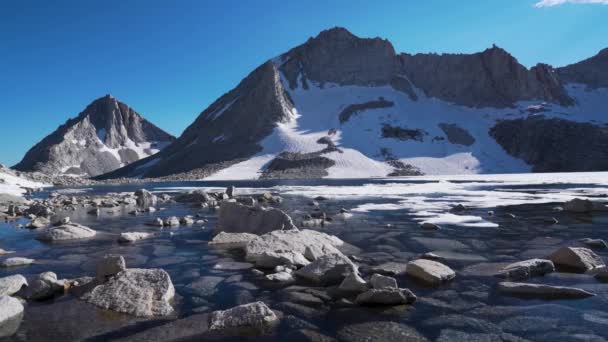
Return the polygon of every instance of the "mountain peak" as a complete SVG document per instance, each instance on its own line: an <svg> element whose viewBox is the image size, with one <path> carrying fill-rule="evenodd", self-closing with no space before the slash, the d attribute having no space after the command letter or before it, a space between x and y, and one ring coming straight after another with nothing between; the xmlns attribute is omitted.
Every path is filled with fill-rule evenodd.
<svg viewBox="0 0 608 342"><path fill-rule="evenodd" d="M325 40L338 40L355 39L359 38L353 34L345 28L341 27L334 27L329 29L321 31L314 39Z"/></svg>

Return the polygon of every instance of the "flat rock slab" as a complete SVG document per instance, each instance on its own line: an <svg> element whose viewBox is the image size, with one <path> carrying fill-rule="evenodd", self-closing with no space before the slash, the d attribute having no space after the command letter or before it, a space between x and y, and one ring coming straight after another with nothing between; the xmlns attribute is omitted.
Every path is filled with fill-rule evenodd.
<svg viewBox="0 0 608 342"><path fill-rule="evenodd" d="M498 289L500 293L508 295L532 298L551 299L574 299L585 298L595 296L595 294L579 288L559 286L554 286L539 284L520 283L512 282L502 282L498 284Z"/></svg>
<svg viewBox="0 0 608 342"><path fill-rule="evenodd" d="M69 223L67 224L50 228L45 230L38 234L37 239L43 241L59 241L72 240L92 238L96 235L96 231L88 227L79 224L73 223Z"/></svg>
<svg viewBox="0 0 608 342"><path fill-rule="evenodd" d="M175 291L169 275L163 269L128 269L119 273L113 277L106 283L97 286L87 293L83 295L82 299L99 307L110 310L129 314L140 317L163 316L173 313L174 309L169 302L174 298Z"/></svg>
<svg viewBox="0 0 608 342"><path fill-rule="evenodd" d="M247 233L235 233L219 232L209 243L209 245L222 248L231 249L244 249L250 241L258 237L258 235Z"/></svg>
<svg viewBox="0 0 608 342"><path fill-rule="evenodd" d="M436 261L425 259L418 259L408 263L406 273L410 276L429 285L437 285L451 280L455 278L455 273L452 269L445 265Z"/></svg>
<svg viewBox="0 0 608 342"><path fill-rule="evenodd" d="M278 317L276 315L264 302L260 301L243 305L242 305L223 311L215 311L210 314L209 323L209 330L223 330L241 328L252 328L258 330L264 330L266 329L278 321Z"/></svg>
<svg viewBox="0 0 608 342"><path fill-rule="evenodd" d="M36 260L27 258L19 257L11 257L13 258L8 258L1 261L0 263L0 267L4 267L6 268L11 267L15 267L24 266L32 264L32 263Z"/></svg>
<svg viewBox="0 0 608 342"><path fill-rule="evenodd" d="M121 233L119 238L118 239L119 242L130 243L140 240L153 238L154 237L154 233L139 232L128 232L126 233Z"/></svg>
<svg viewBox="0 0 608 342"><path fill-rule="evenodd" d="M1 278L0 279L0 296L8 296L12 295L16 293L24 286L28 285L26 278L21 275L13 275Z"/></svg>
<svg viewBox="0 0 608 342"><path fill-rule="evenodd" d="M580 272L585 272L597 268L604 267L605 265L602 259L590 249L578 247L562 247L551 254L547 257L557 266L566 268Z"/></svg>

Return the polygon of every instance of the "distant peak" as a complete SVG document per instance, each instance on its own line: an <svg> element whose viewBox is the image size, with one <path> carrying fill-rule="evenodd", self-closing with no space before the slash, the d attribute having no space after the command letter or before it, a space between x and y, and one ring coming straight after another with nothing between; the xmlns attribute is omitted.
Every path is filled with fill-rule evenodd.
<svg viewBox="0 0 608 342"><path fill-rule="evenodd" d="M341 39L339 40L346 39L358 38L345 28L341 27L335 27L330 29L324 30L319 33L315 39L325 40L328 39L330 40Z"/></svg>

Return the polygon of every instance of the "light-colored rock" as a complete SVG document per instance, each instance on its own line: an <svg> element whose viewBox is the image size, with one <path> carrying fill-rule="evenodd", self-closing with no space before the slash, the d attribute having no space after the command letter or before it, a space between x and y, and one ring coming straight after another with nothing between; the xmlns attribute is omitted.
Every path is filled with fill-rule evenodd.
<svg viewBox="0 0 608 342"><path fill-rule="evenodd" d="M391 288L398 288L396 279L391 277L385 276L378 274L373 274L370 279L370 283L372 287L372 288L376 289Z"/></svg>
<svg viewBox="0 0 608 342"><path fill-rule="evenodd" d="M118 239L119 242L131 243L140 240L152 238L154 237L154 233L138 232L127 232L125 233L121 233L119 238Z"/></svg>
<svg viewBox="0 0 608 342"><path fill-rule="evenodd" d="M532 298L553 299L573 299L590 297L596 295L592 293L578 288L559 286L554 286L539 284L534 284L510 282L502 282L498 284L498 289L500 293L513 296L519 296Z"/></svg>
<svg viewBox="0 0 608 342"><path fill-rule="evenodd" d="M296 275L304 279L314 282L324 284L337 284L343 281L345 277L352 273L357 273L357 266L347 257L340 253L341 254L330 254L322 256L296 272Z"/></svg>
<svg viewBox="0 0 608 342"><path fill-rule="evenodd" d="M7 251L1 248L0 249L0 256L8 254L16 253L13 251Z"/></svg>
<svg viewBox="0 0 608 342"><path fill-rule="evenodd" d="M286 283L290 283L295 281L293 274L290 272L282 271L276 273L265 275L266 279L277 282Z"/></svg>
<svg viewBox="0 0 608 342"><path fill-rule="evenodd" d="M222 248L231 249L244 249L249 242L254 239L258 237L257 235L248 233L233 233L219 232L209 243L209 245Z"/></svg>
<svg viewBox="0 0 608 342"><path fill-rule="evenodd" d="M155 207L157 203L157 198L155 195L148 191L144 189L140 189L134 192L134 194L136 198L136 203L139 207L144 208Z"/></svg>
<svg viewBox="0 0 608 342"><path fill-rule="evenodd" d="M37 278L31 281L29 285L21 292L23 292L22 296L27 299L32 300L43 300L51 298L57 294L63 293L65 289L65 280L58 280L57 275L52 272L45 272L40 274L39 274Z"/></svg>
<svg viewBox="0 0 608 342"><path fill-rule="evenodd" d="M110 277L115 275L125 270L126 268L126 263L124 258L120 255L105 255L97 261L96 268L96 276L98 280L104 282Z"/></svg>
<svg viewBox="0 0 608 342"><path fill-rule="evenodd" d="M371 289L358 295L355 302L360 305L394 305L411 304L416 301L416 297L409 289L389 288L384 288L382 289Z"/></svg>
<svg viewBox="0 0 608 342"><path fill-rule="evenodd" d="M417 259L419 260L410 261L407 265L406 273L410 276L430 285L437 285L454 279L455 273L452 269L445 265L436 261L425 259Z"/></svg>
<svg viewBox="0 0 608 342"><path fill-rule="evenodd" d="M567 268L574 271L583 272L605 266L605 265L601 258L591 250L586 248L568 247L562 247L547 257L557 266Z"/></svg>
<svg viewBox="0 0 608 342"><path fill-rule="evenodd" d="M298 253L304 256L308 247L309 249L309 256L314 253L317 257L319 252L325 252L328 254L337 254L341 252L336 248L343 245L343 241L336 237L323 233L311 230L302 230L292 229L294 230L275 231L262 235L252 240L247 244L245 249L247 261L257 263L258 260L262 260L270 253L276 253L281 254L285 252Z"/></svg>
<svg viewBox="0 0 608 342"><path fill-rule="evenodd" d="M256 260L255 263L257 267L264 268L274 268L277 266L282 265L300 267L310 264L310 261L306 258L301 253L290 251L286 251L274 252L271 251L262 253Z"/></svg>
<svg viewBox="0 0 608 342"><path fill-rule="evenodd" d="M180 221L176 216L172 216L167 218L163 221L163 225L166 226L171 227L175 227L180 225Z"/></svg>
<svg viewBox="0 0 608 342"><path fill-rule="evenodd" d="M194 220L192 217L187 216L180 219L180 224L187 226L193 225L195 221Z"/></svg>
<svg viewBox="0 0 608 342"><path fill-rule="evenodd" d="M48 218L44 217L36 217L26 224L26 228L34 229L43 228L49 225L50 225L50 221Z"/></svg>
<svg viewBox="0 0 608 342"><path fill-rule="evenodd" d="M234 202L222 202L219 212L218 223L215 229L217 233L222 232L263 234L278 230L290 230L296 228L288 214L278 209L252 206L247 206Z"/></svg>
<svg viewBox="0 0 608 342"><path fill-rule="evenodd" d="M17 275L13 275L1 278L0 279L0 296L8 296L12 295L16 293L24 286L28 285L27 279L18 273Z"/></svg>
<svg viewBox="0 0 608 342"><path fill-rule="evenodd" d="M91 291L84 294L82 298L86 301L102 308L142 317L161 316L171 314L174 310L170 303L175 295L175 291L169 275L163 269L126 269L110 279L107 283L96 286Z"/></svg>
<svg viewBox="0 0 608 342"><path fill-rule="evenodd" d="M96 235L96 231L88 227L79 224L73 223L69 223L61 226L49 228L39 233L36 238L42 241L58 241L71 240L92 238Z"/></svg>
<svg viewBox="0 0 608 342"><path fill-rule="evenodd" d="M591 212L593 209L593 204L590 200L576 198L564 203L563 207L565 211L576 213L582 213Z"/></svg>
<svg viewBox="0 0 608 342"><path fill-rule="evenodd" d="M223 311L215 311L211 313L209 327L210 330L222 330L238 328L251 328L261 330L265 330L266 329L278 321L278 317L276 315L267 305L259 301L252 303L242 305Z"/></svg>
<svg viewBox="0 0 608 342"><path fill-rule="evenodd" d="M13 258L8 258L3 260L0 262L0 266L6 268L11 267L15 267L24 266L32 264L32 263L36 260L27 258L19 257L11 257Z"/></svg>
<svg viewBox="0 0 608 342"><path fill-rule="evenodd" d="M367 291L370 288L366 281L362 278L356 273L351 273L343 280L339 287L339 290L347 292L359 293Z"/></svg>
<svg viewBox="0 0 608 342"><path fill-rule="evenodd" d="M147 223L146 224L150 226L161 227L165 226L164 225L164 223L162 219L160 218L156 218L151 221Z"/></svg>
<svg viewBox="0 0 608 342"><path fill-rule="evenodd" d="M527 279L534 276L541 276L554 271L555 267L551 260L541 259L531 259L510 264L506 266L500 271L498 275L506 278L512 280L522 280Z"/></svg>
<svg viewBox="0 0 608 342"><path fill-rule="evenodd" d="M10 336L14 334L18 328L20 321L23 316L24 307L21 302L17 299L12 297L6 296L0 296L0 338Z"/></svg>

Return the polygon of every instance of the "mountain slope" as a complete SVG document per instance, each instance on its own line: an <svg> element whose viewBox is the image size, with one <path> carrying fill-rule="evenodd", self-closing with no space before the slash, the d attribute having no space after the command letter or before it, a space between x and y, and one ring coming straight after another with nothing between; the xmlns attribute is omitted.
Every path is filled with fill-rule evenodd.
<svg viewBox="0 0 608 342"><path fill-rule="evenodd" d="M496 140L489 132L499 123L533 116L540 120L563 119L569 121L590 123L594 127L607 124L608 116L603 110L608 102L608 90L604 88L590 89L572 82L577 78L560 78L562 70L543 64L527 69L503 49L495 47L473 54L396 54L390 42L379 38L358 38L341 27L326 31L259 67L236 87L207 108L178 140L160 153L102 177L154 177L186 172L191 177L211 179L295 178L331 177L335 178L380 177L391 175L524 172L535 170L552 171L535 165L538 159L522 157L519 147L504 139ZM546 165L559 165L549 160L560 153L557 146L542 146L549 156L541 161ZM558 137L562 130L587 129L577 125L552 125ZM603 166L591 162L573 166L578 170L596 169ZM521 148L534 149L528 140L520 139ZM538 130L542 125L526 125L521 128ZM577 74L588 72L589 68L571 72ZM500 137L508 137L510 133L501 130Z"/></svg>
<svg viewBox="0 0 608 342"><path fill-rule="evenodd" d="M149 122L127 105L118 101L109 94L94 101L82 112L75 118L69 120L29 150L21 161L14 168L21 171L39 171L50 175L69 174L87 176L94 176L108 172L154 154L172 142L175 138Z"/></svg>

